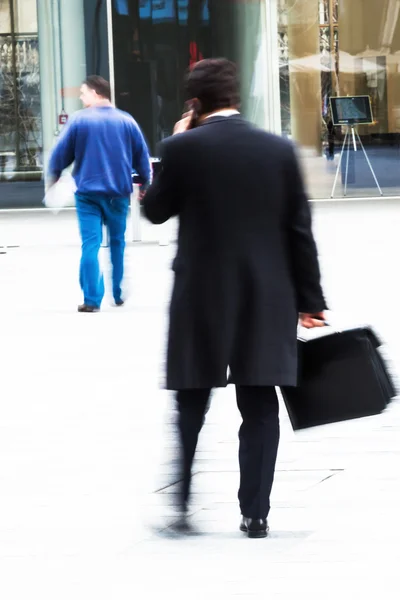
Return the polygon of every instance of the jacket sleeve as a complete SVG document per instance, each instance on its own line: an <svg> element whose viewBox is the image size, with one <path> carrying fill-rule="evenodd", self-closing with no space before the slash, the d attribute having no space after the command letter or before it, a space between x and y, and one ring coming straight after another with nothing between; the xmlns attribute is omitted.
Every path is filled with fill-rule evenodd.
<svg viewBox="0 0 400 600"><path fill-rule="evenodd" d="M133 150L132 154L133 160L132 168L139 176L144 186L151 184L151 177L152 173L148 148L143 135L138 125L135 122L132 126L134 127L133 136Z"/></svg>
<svg viewBox="0 0 400 600"><path fill-rule="evenodd" d="M321 277L317 249L312 230L312 224L311 211L299 165L294 149L291 145L286 170L287 179L288 207L288 236L290 257L297 298L298 312L315 313L323 311L327 308L320 281Z"/></svg>
<svg viewBox="0 0 400 600"><path fill-rule="evenodd" d="M61 134L59 139L52 152L51 155L48 167L48 179L53 180L58 180L63 171L73 163L75 159L75 148L76 132L75 119L72 117Z"/></svg>
<svg viewBox="0 0 400 600"><path fill-rule="evenodd" d="M154 224L161 224L167 221L171 218L179 214L181 204L179 186L177 166L171 154L170 145L163 143L160 148L161 158L161 167L160 171L147 191L142 203L145 216Z"/></svg>

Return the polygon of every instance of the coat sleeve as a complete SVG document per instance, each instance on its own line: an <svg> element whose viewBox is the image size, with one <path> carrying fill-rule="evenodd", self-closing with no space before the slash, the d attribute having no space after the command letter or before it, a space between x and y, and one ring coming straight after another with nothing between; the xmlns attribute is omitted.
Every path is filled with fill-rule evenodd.
<svg viewBox="0 0 400 600"><path fill-rule="evenodd" d="M299 165L294 149L291 145L287 166L288 219L288 232L290 256L297 298L298 312L315 313L323 311L327 308L320 281L321 280L319 263L316 245L312 231L312 224L311 211Z"/></svg>
<svg viewBox="0 0 400 600"><path fill-rule="evenodd" d="M155 224L161 224L167 221L171 218L179 214L181 204L179 186L177 165L172 156L170 148L168 144L161 145L161 167L160 171L147 191L142 202L144 213L148 220Z"/></svg>
<svg viewBox="0 0 400 600"><path fill-rule="evenodd" d="M149 152L143 135L138 125L134 122L132 125L132 157L133 161L132 168L140 177L144 186L151 184L151 168Z"/></svg>

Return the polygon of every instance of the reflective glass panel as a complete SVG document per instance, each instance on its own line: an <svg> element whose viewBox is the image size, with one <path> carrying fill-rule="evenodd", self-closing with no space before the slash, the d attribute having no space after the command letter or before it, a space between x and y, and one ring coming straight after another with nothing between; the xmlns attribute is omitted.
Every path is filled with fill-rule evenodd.
<svg viewBox="0 0 400 600"><path fill-rule="evenodd" d="M280 51L280 87L282 132L299 143L312 195L317 198L352 196L357 197L387 195L398 195L400 191L400 34L399 16L400 6L396 0L278 0L278 24ZM342 105L350 110L339 123L335 122L330 100L333 96L348 98ZM361 119L356 113L361 101L358 96L367 96L372 112L372 122L365 125L365 115Z"/></svg>
<svg viewBox="0 0 400 600"><path fill-rule="evenodd" d="M119 107L132 114L141 126L153 154L157 153L157 143L172 133L173 126L182 113L184 102L182 85L185 72L189 66L202 58L224 56L237 62L240 68L242 81L243 111L256 121L263 118L262 86L256 75L262 68L260 18L262 2L258 0L248 3L238 3L227 0L113 0L113 29L116 102Z"/></svg>

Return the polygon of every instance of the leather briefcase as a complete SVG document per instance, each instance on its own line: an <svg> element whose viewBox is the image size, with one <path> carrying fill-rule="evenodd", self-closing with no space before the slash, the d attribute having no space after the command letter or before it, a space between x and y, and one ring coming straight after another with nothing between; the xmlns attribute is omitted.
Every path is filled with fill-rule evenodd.
<svg viewBox="0 0 400 600"><path fill-rule="evenodd" d="M298 339L299 364L298 387L285 387L281 389L291 422L294 430L379 414L385 409L392 398L396 396L396 390L386 365L378 349L382 344L371 328L365 327L338 332L333 332L329 329L321 335L308 340Z"/></svg>

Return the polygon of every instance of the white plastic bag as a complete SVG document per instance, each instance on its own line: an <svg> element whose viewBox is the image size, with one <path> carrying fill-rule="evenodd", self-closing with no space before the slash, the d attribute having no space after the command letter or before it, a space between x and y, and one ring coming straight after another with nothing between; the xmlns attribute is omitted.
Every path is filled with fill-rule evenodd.
<svg viewBox="0 0 400 600"><path fill-rule="evenodd" d="M70 172L62 175L60 179L52 186L48 190L45 195L43 202L46 207L52 209L57 212L63 208L70 206L74 206L75 200L76 184Z"/></svg>

